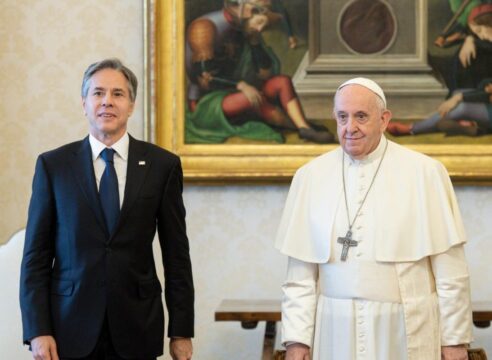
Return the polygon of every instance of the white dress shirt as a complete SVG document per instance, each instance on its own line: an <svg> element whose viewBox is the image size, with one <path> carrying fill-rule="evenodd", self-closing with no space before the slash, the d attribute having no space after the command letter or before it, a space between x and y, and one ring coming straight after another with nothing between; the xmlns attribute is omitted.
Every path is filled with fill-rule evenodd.
<svg viewBox="0 0 492 360"><path fill-rule="evenodd" d="M114 165L118 180L120 207L121 208L123 201L126 181L129 146L129 136L126 132L119 140L110 147L115 150ZM92 151L92 158L96 180L97 188L99 190L100 181L106 166L105 160L101 158L101 153L107 146L98 140L93 135L89 134L89 140Z"/></svg>

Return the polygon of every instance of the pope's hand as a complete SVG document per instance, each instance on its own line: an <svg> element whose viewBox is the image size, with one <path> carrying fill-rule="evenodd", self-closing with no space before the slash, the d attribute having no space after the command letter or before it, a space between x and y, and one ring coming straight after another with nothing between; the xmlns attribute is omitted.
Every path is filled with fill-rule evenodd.
<svg viewBox="0 0 492 360"><path fill-rule="evenodd" d="M286 356L285 360L309 360L311 359L310 354L310 348L307 346L303 344L299 343L295 343L287 346Z"/></svg>
<svg viewBox="0 0 492 360"><path fill-rule="evenodd" d="M441 360L468 360L468 355L466 347L463 345L459 345L455 346L445 346L441 347Z"/></svg>

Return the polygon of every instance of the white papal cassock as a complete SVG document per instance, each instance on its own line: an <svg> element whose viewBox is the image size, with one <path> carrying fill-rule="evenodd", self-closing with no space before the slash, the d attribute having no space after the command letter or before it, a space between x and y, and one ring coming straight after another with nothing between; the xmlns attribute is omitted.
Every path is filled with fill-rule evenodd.
<svg viewBox="0 0 492 360"><path fill-rule="evenodd" d="M350 221L352 221L367 192L387 143L388 147L379 172L352 228L352 239L357 240L358 245L349 249L347 261L340 261L342 247L336 239L347 234L348 220L343 192L342 171L342 159L343 151L340 147L315 159L299 169L292 182L276 241L276 247L289 257L287 277L283 286L284 296L282 304L282 342L300 342L312 347L313 359L439 360L441 346L468 343L472 341L469 277L462 246L466 241L461 218L452 186L444 165L430 158L382 138L377 149L362 160L354 160L345 154L345 174Z"/></svg>

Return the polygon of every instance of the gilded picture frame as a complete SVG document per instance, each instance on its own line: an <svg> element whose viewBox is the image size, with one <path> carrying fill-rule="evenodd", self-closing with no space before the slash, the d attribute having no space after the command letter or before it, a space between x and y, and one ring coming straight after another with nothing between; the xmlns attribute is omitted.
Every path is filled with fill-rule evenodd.
<svg viewBox="0 0 492 360"><path fill-rule="evenodd" d="M333 149L339 145L298 144L294 145L280 144L265 145L261 144L186 144L184 140L185 92L186 79L184 62L185 42L185 0L144 0L145 13L146 97L145 131L148 139L180 156L183 166L185 181L196 183L230 184L235 183L265 183L288 182L298 168L316 156ZM407 146L431 156L444 163L454 183L470 185L492 185L492 144L412 144Z"/></svg>

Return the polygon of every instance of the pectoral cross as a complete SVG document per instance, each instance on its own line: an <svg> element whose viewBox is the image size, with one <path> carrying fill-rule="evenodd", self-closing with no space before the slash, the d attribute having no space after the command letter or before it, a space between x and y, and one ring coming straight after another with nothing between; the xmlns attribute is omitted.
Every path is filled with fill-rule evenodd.
<svg viewBox="0 0 492 360"><path fill-rule="evenodd" d="M358 241L351 239L352 233L349 229L345 237L338 237L337 242L343 245L341 257L341 261L346 261L347 255L348 255L348 251L350 247L354 247L358 245Z"/></svg>

